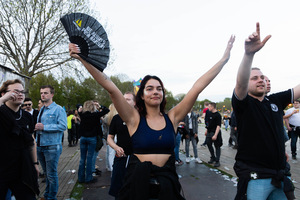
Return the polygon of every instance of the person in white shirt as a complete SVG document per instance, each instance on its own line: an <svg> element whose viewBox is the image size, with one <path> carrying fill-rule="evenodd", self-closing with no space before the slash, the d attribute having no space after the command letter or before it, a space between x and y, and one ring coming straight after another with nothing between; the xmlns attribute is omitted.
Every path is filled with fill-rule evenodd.
<svg viewBox="0 0 300 200"><path fill-rule="evenodd" d="M291 139L291 145L292 159L296 159L297 152L296 154L297 146L296 148L297 141L299 136L300 138L300 115L299 111L300 107L300 100L298 99L299 100L294 100L293 107L287 110L285 114L286 122L286 127L290 133Z"/></svg>

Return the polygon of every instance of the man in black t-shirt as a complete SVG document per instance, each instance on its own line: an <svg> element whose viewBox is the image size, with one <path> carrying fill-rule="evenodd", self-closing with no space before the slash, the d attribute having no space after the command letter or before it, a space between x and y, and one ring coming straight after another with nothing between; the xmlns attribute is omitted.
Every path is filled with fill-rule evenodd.
<svg viewBox="0 0 300 200"><path fill-rule="evenodd" d="M208 116L210 112L208 108L209 104L209 102L204 102L204 106L205 108L203 109L203 113L201 117L202 119L203 117L204 122L206 128L207 126L207 124ZM205 147L207 144L206 138L205 136L205 141L200 145Z"/></svg>
<svg viewBox="0 0 300 200"><path fill-rule="evenodd" d="M219 167L220 165L220 159L222 142L221 131L221 122L222 118L219 112L217 112L216 105L216 103L212 102L211 102L208 107L210 112L207 116L207 124L206 129L207 127L206 133L205 131L207 145L211 155L210 161L207 162L210 164L215 163L213 167ZM214 153L214 150L212 144L214 144L216 153Z"/></svg>
<svg viewBox="0 0 300 200"><path fill-rule="evenodd" d="M128 129L125 123L118 114L113 117L109 129L109 134L107 138L107 141L110 146L115 150L116 154L114 160L112 175L111 180L111 186L109 192L109 194L115 197L115 199L118 199L118 193L122 186L124 175L125 177L126 171L126 165L128 156L132 154L132 149L131 138L129 134ZM129 104L134 107L135 105L135 97L134 93L130 92L125 92L124 97ZM114 139L115 135L117 137L117 141L115 144Z"/></svg>
<svg viewBox="0 0 300 200"><path fill-rule="evenodd" d="M251 68L254 54L262 48L271 36L267 36L262 42L260 39L260 30L259 23L256 24L256 32L249 36L245 43L245 51L243 59L238 71L237 81L232 99L232 105L236 114L238 133L238 150L236 156L236 162L234 166L235 171L239 179L236 200L251 199L270 199L274 200L293 199L293 188L290 179L286 178L289 174L286 160L284 142L284 135L282 134L283 126L282 122L283 110L290 102L300 97L300 85L290 90L266 96L265 97L266 85L263 73L257 68Z"/></svg>
<svg viewBox="0 0 300 200"><path fill-rule="evenodd" d="M21 105L25 106L24 110L30 113L33 118L34 124L34 126L37 122L37 118L39 113L39 111L33 108L33 103L31 99L32 98L26 97L23 104Z"/></svg>
<svg viewBox="0 0 300 200"><path fill-rule="evenodd" d="M0 89L0 127L1 131L0 148L0 158L1 162L0 169L0 199L4 199L9 188L17 199L29 199L31 200L36 199L35 195L39 193L37 178L38 172L38 165L36 152L36 148L33 136L33 120L31 114L19 108L24 101L25 95L23 83L18 79L14 80L8 80L4 82Z"/></svg>

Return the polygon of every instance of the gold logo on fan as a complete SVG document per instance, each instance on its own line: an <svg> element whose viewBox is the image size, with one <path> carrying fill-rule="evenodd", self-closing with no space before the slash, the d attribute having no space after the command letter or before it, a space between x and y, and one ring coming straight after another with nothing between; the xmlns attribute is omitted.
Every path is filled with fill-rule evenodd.
<svg viewBox="0 0 300 200"><path fill-rule="evenodd" d="M82 20L80 19L79 18L76 22L76 23L80 28L81 26Z"/></svg>

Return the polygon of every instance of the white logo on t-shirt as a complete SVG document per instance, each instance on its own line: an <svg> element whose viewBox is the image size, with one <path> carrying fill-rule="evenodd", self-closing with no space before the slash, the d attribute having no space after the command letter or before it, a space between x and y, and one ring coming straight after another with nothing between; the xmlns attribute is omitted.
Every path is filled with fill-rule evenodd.
<svg viewBox="0 0 300 200"><path fill-rule="evenodd" d="M271 104L271 107L272 111L277 112L278 112L278 108L276 104Z"/></svg>

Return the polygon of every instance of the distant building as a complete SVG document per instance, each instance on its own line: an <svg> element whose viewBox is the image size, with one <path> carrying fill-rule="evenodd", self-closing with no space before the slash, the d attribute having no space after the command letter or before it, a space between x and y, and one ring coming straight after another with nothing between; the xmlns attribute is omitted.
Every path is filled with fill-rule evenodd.
<svg viewBox="0 0 300 200"><path fill-rule="evenodd" d="M2 65L0 65L0 86L7 80L14 79L18 79L22 80L25 85L26 81L27 80L31 78L29 77L18 73L12 69L9 68Z"/></svg>

